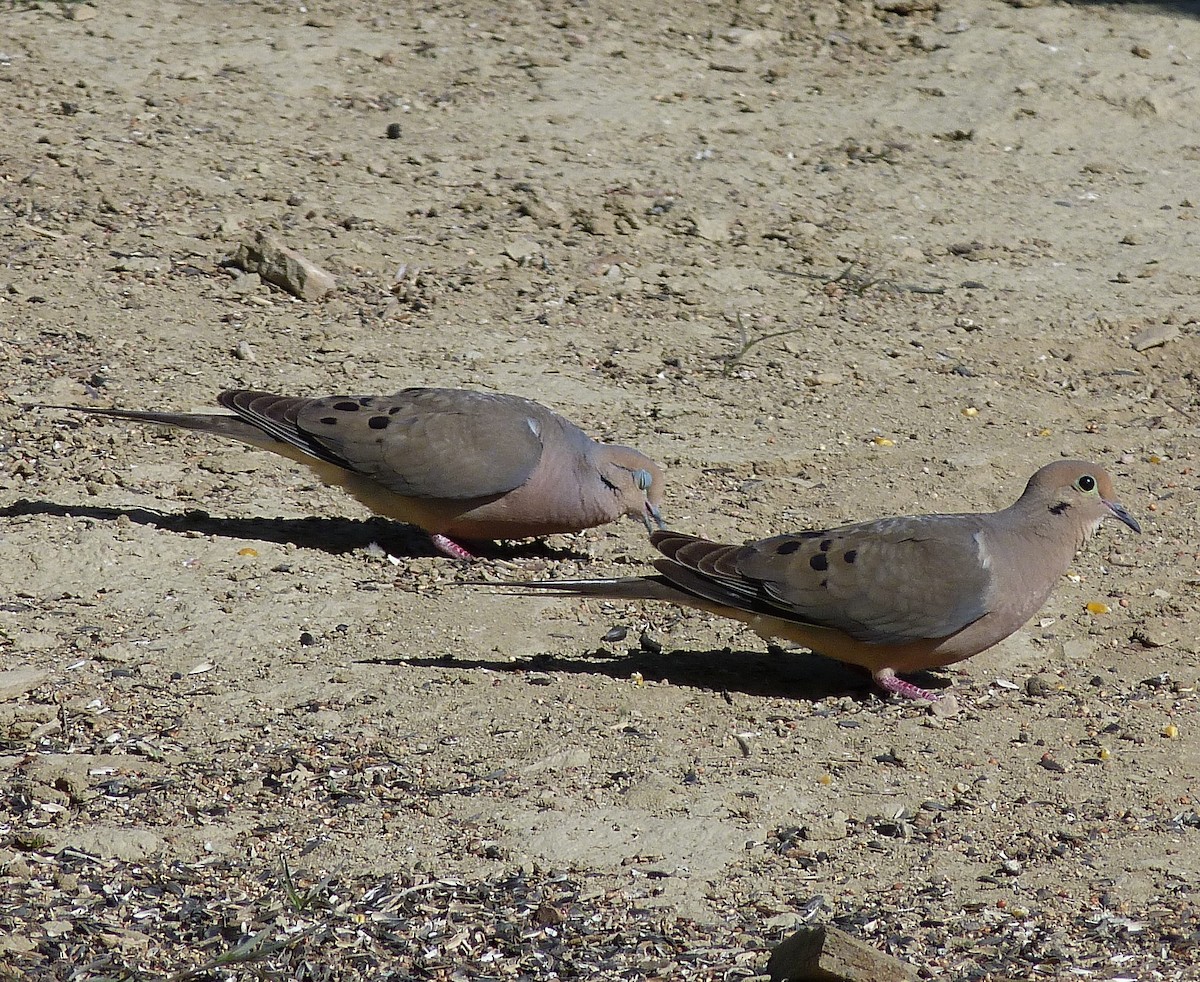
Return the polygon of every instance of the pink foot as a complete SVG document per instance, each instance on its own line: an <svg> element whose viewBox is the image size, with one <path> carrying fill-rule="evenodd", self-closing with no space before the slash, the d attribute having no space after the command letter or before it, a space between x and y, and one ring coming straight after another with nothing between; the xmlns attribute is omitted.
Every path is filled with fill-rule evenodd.
<svg viewBox="0 0 1200 982"><path fill-rule="evenodd" d="M454 559L467 560L475 560L475 556L457 543L440 533L431 533L430 538L433 545L439 552Z"/></svg>
<svg viewBox="0 0 1200 982"><path fill-rule="evenodd" d="M941 696L898 678L893 670L885 668L873 673L873 678L880 687L886 691L908 699L920 699L935 702L940 700Z"/></svg>

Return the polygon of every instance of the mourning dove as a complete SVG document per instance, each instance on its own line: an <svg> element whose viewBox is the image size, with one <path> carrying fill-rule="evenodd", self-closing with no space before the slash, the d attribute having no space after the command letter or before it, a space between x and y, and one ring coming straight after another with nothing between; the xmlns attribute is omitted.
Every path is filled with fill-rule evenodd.
<svg viewBox="0 0 1200 982"><path fill-rule="evenodd" d="M1015 504L996 513L904 516L771 537L737 547L674 532L654 531L650 540L665 557L654 561L658 575L611 579L540 581L502 584L514 588L618 599L663 600L743 621L761 636L788 639L834 659L865 667L883 689L907 698L937 698L895 674L948 665L975 655L1014 633L1039 610L1074 557L1106 518L1114 518L1140 533L1139 523L1116 501L1110 476L1095 463L1065 459L1039 469Z"/></svg>
<svg viewBox="0 0 1200 982"><path fill-rule="evenodd" d="M662 471L654 461L634 449L594 442L569 420L532 401L517 396L441 388L408 388L390 396L341 396L293 398L245 389L221 392L217 403L237 414L193 414L83 407L47 407L186 428L225 437L277 453L309 466L325 483L343 488L377 514L426 529L437 549L454 558L473 558L456 540L516 539L583 530L630 515L644 522L648 529L661 528Z"/></svg>

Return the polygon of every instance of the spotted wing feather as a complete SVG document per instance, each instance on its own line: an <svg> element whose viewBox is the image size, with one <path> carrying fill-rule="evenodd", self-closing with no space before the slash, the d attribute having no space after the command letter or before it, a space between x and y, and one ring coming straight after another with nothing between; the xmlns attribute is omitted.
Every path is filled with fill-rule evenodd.
<svg viewBox="0 0 1200 982"><path fill-rule="evenodd" d="M819 534L775 537L745 546L731 559L741 576L760 585L771 602L791 618L840 630L856 639L875 644L898 644L953 635L988 612L994 583L987 558L982 523L973 514L893 518L840 528Z"/></svg>
<svg viewBox="0 0 1200 982"><path fill-rule="evenodd" d="M407 497L452 500L468 500L502 495L524 484L536 469L543 451L543 431L553 423L554 415L534 404L519 398L456 390L413 388L389 396L336 397L308 400L295 411L295 425L306 437L356 471L389 490Z"/></svg>

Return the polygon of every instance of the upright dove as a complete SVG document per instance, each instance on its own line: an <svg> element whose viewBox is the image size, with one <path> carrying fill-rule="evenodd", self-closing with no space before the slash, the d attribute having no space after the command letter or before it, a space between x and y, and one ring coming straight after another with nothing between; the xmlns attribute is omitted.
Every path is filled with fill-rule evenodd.
<svg viewBox="0 0 1200 982"><path fill-rule="evenodd" d="M825 656L868 669L881 688L906 698L937 698L895 674L950 665L983 651L1015 632L1041 608L1077 553L1107 518L1116 519L1140 534L1140 525L1116 499L1111 477L1096 463L1064 459L1037 470L1014 505L994 513L904 516L771 537L739 546L666 531L652 532L651 541L663 556L653 562L657 575L610 579L552 580L494 584L514 589L632 600L661 600L743 621L761 636L789 639Z"/></svg>
<svg viewBox="0 0 1200 982"><path fill-rule="evenodd" d="M286 456L311 468L324 483L341 487L377 514L424 528L439 551L458 559L474 558L457 540L520 539L581 530L631 516L644 522L648 530L662 527L663 474L658 464L633 448L597 443L564 417L533 401L515 396L455 389L413 387L389 396L340 396L293 398L259 391L233 390L220 393L216 401L234 414L199 414L84 407L46 407L180 427L224 437Z"/></svg>

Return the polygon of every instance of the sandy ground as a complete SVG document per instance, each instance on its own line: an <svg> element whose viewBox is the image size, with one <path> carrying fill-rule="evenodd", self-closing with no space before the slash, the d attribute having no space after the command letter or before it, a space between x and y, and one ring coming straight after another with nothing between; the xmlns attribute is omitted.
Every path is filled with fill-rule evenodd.
<svg viewBox="0 0 1200 982"><path fill-rule="evenodd" d="M160 977L236 953L213 977L266 969L306 978L744 978L763 972L768 949L806 918L835 924L937 978L1194 979L1200 925L1197 797L1200 359L1200 20L1193 5L904 0L737 3L240 3L131 1L103 5L8 2L0 12L0 740L0 977ZM990 652L921 681L951 686L961 711L950 719L877 695L859 673L805 653L771 649L737 625L669 607L515 598L455 584L480 572L444 558L284 461L200 437L21 408L30 401L192 410L234 385L305 394L386 392L417 383L472 387L537 397L600 438L636 445L670 468L666 512L673 527L731 541L885 514L1002 507L1038 466L1065 454L1103 462L1145 534L1107 525L1036 620ZM487 576L635 574L652 555L640 526L629 522L508 553ZM265 229L338 277L329 298L304 303L229 264L239 242Z"/></svg>

